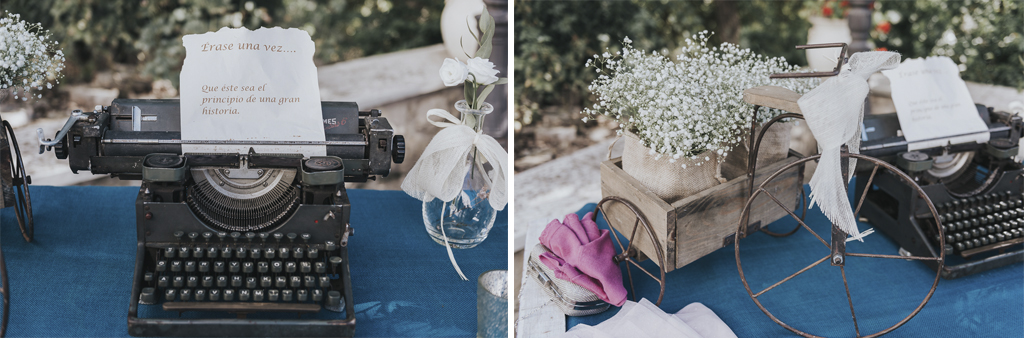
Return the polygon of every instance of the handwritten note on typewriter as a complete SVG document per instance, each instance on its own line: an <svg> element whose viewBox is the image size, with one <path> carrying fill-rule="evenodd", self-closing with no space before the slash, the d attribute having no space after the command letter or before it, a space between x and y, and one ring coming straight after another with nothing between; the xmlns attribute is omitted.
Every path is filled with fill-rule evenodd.
<svg viewBox="0 0 1024 338"><path fill-rule="evenodd" d="M989 140L988 128L978 114L965 83L959 76L959 70L952 60L947 57L930 57L926 59L907 59L897 69L882 71L891 81L892 97L902 130L910 151L947 145L971 142L985 143Z"/></svg>
<svg viewBox="0 0 1024 338"><path fill-rule="evenodd" d="M223 28L216 32L183 36L186 58L180 75L181 101L181 127L183 140L211 141L205 144L183 144L182 151L194 153L247 153L251 147L258 153L300 153L306 156L323 156L326 152L326 146L303 144L308 141L325 141L316 68L312 60L315 47L309 35L300 29L263 28L253 31L243 28L235 29ZM249 144L231 144L231 141L243 141Z"/></svg>

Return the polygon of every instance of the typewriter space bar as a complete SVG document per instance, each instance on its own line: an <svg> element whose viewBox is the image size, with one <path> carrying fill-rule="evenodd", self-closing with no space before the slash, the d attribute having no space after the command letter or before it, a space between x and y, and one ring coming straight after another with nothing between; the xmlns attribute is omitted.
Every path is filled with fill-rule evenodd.
<svg viewBox="0 0 1024 338"><path fill-rule="evenodd" d="M254 312L318 312L321 308L320 304L302 303L280 303L258 302L164 302L162 308L166 311L214 311L237 312L253 313Z"/></svg>

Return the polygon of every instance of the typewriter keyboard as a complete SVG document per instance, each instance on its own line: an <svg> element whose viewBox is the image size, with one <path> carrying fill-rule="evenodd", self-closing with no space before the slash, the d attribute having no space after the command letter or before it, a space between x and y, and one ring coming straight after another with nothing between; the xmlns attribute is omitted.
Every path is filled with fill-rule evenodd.
<svg viewBox="0 0 1024 338"><path fill-rule="evenodd" d="M322 308L340 312L344 303L341 284L338 279L343 270L337 244L329 241L321 244L308 244L309 234L301 234L209 233L178 233L174 235L182 240L178 243L149 247L149 257L143 277L144 281L139 300L141 304L163 304L164 309L170 311L215 311L248 312L271 311L316 312Z"/></svg>
<svg viewBox="0 0 1024 338"><path fill-rule="evenodd" d="M947 254L957 254L967 257L980 252L1001 248L1015 244L1024 242L1024 206L1020 195L1007 191L960 199L936 205L941 223L943 227ZM938 243L937 236L934 243Z"/></svg>

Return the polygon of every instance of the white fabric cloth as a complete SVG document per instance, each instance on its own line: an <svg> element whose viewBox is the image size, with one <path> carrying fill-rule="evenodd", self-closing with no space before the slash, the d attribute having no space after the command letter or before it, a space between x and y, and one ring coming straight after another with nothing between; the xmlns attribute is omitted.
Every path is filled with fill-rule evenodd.
<svg viewBox="0 0 1024 338"><path fill-rule="evenodd" d="M735 333L712 311L701 303L691 303L675 314L667 314L646 299L641 299L640 303L627 301L615 316L595 326L580 324L572 328L562 336L566 338L616 338L620 337L639 338L681 337L686 338L736 338Z"/></svg>
<svg viewBox="0 0 1024 338"><path fill-rule="evenodd" d="M862 52L853 54L837 76L824 81L816 88L804 95L798 100L798 104L811 131L817 141L821 155L818 166L809 184L811 189L811 207L817 204L828 219L843 231L859 240L867 234L859 233L846 190L848 182L842 180L840 147L847 144L849 153L859 153L860 133L859 129L863 118L863 105L869 90L867 80L873 73L897 67L900 62L900 55L892 52ZM850 158L849 176L851 179L857 162Z"/></svg>
<svg viewBox="0 0 1024 338"><path fill-rule="evenodd" d="M430 123L443 129L434 136L417 162L410 171L401 186L407 194L422 201L429 201L434 198L449 202L462 192L465 177L471 165L466 159L475 146L480 156L491 164L493 169L486 174L490 184L489 202L495 210L503 210L507 203L507 153L493 137L477 132L443 109L430 109L427 114L427 118ZM430 117L439 117L444 120L434 120Z"/></svg>

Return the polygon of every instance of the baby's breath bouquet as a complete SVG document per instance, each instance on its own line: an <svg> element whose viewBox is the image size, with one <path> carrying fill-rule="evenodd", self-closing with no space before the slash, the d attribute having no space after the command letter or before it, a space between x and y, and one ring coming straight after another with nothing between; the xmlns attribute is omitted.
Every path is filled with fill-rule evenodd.
<svg viewBox="0 0 1024 338"><path fill-rule="evenodd" d="M729 43L716 47L708 45L709 32L703 31L685 40L685 44L674 58L663 54L634 49L628 37L623 40L624 48L620 51L604 53L586 61L585 66L594 68L598 75L589 88L596 97L596 104L582 111L584 122L601 114L619 122L618 134L627 136L626 147L630 148L632 140L638 140L641 155L627 149L623 158L623 169L657 194L669 200L686 196L724 181L718 166L733 148L741 143L752 122L752 107L741 99L743 91L750 88L767 85L781 86L799 93L807 92L816 85L816 80L768 80L770 74L795 71L798 67L788 64L785 59L762 56ZM707 174L700 177L680 175L680 186L675 187L664 179L667 169L660 169L670 164L678 169L699 167L709 162L711 168L699 168ZM667 162L658 168L630 163L632 157L637 162ZM758 122L764 122L782 112L772 111L758 115Z"/></svg>
<svg viewBox="0 0 1024 338"><path fill-rule="evenodd" d="M635 133L658 156L670 156L672 161L683 158L699 161L698 155L709 151L721 156L726 156L731 147L741 141L751 124L751 106L742 100L742 93L745 89L767 85L781 86L799 93L807 92L817 84L814 80L768 80L770 74L796 71L797 67L789 64L782 57L772 58L763 56L729 43L716 47L708 46L708 32L704 31L688 38L674 60L657 52L650 53L632 48L630 39L625 38L623 51L598 55L586 62L586 67L593 67L599 76L589 87L598 100L591 108L584 108L584 121L604 114L620 123L620 133L625 130ZM758 117L759 122L764 122L781 113L775 109Z"/></svg>
<svg viewBox="0 0 1024 338"><path fill-rule="evenodd" d="M5 13L0 19L0 102L10 94L16 99L26 101L31 97L41 98L41 94L32 92L42 90L44 86L49 89L59 82L65 61L62 51L57 47L57 43L49 40L49 33L38 24L27 23L21 20L18 14Z"/></svg>

